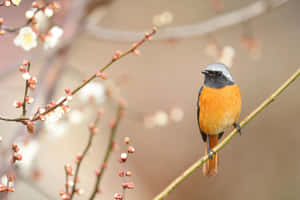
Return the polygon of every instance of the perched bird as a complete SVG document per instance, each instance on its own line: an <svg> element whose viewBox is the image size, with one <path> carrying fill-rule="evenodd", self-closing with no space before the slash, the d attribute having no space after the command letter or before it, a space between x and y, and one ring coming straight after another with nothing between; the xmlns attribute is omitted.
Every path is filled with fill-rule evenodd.
<svg viewBox="0 0 300 200"><path fill-rule="evenodd" d="M214 63L207 66L202 72L205 76L204 85L200 89L197 104L197 118L200 131L203 140L206 144L205 152L210 158L208 162L204 164L203 173L207 176L216 175L218 170L218 153L211 151L218 143L218 141L222 136L227 128L234 126L240 133L240 126L236 123L239 117L241 109L241 96L239 88L235 83L229 70L223 63Z"/></svg>

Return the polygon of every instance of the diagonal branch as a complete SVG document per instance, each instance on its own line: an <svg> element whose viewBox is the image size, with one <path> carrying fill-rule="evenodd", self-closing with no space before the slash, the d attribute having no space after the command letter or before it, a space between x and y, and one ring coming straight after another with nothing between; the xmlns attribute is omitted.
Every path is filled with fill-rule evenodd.
<svg viewBox="0 0 300 200"><path fill-rule="evenodd" d="M294 74L284 83L269 97L263 102L253 111L243 119L240 123L240 127L243 127L248 123L258 114L272 102L274 101L276 97L280 95L293 81L295 81L298 76L300 76L300 68L298 68ZM201 166L209 159L207 154L206 155L202 157L192 165L186 170L178 177L172 182L160 193L155 197L154 196L153 200L161 200L163 199L172 191L183 181L192 174L195 170ZM233 129L214 149L213 147L213 151L217 152L221 150L233 137L233 136L237 134L237 129Z"/></svg>

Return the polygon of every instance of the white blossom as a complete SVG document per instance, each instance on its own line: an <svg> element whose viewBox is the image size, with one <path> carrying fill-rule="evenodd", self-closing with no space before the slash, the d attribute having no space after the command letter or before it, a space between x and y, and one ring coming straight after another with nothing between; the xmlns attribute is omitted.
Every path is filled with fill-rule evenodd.
<svg viewBox="0 0 300 200"><path fill-rule="evenodd" d="M217 61L222 63L224 64L230 68L231 67L233 63L233 59L235 55L235 49L233 47L229 46L225 46L224 48L223 46L222 54L219 60Z"/></svg>
<svg viewBox="0 0 300 200"><path fill-rule="evenodd" d="M166 11L161 14L157 15L154 16L152 20L153 25L160 27L171 24L173 20L173 14L171 12L167 11Z"/></svg>
<svg viewBox="0 0 300 200"><path fill-rule="evenodd" d="M69 118L70 123L74 124L78 124L82 121L83 117L83 115L81 111L77 110L73 110L71 113L70 111Z"/></svg>
<svg viewBox="0 0 300 200"><path fill-rule="evenodd" d="M157 111L154 117L154 121L157 126L163 126L167 124L168 122L168 114L166 112L162 111L158 111L158 113Z"/></svg>
<svg viewBox="0 0 300 200"><path fill-rule="evenodd" d="M53 26L50 30L45 38L44 47L44 49L54 48L56 46L63 34L63 29L61 29L61 28L57 26Z"/></svg>
<svg viewBox="0 0 300 200"><path fill-rule="evenodd" d="M64 115L64 111L62 107L63 106L60 106L56 108L52 111L45 115L46 119L46 122L49 123L55 122L59 120L61 117L62 119L63 113Z"/></svg>
<svg viewBox="0 0 300 200"><path fill-rule="evenodd" d="M182 109L178 107L175 107L171 109L169 115L171 120L175 122L183 121L182 120L184 116L184 113Z"/></svg>
<svg viewBox="0 0 300 200"><path fill-rule="evenodd" d="M32 167L33 162L35 159L37 155L39 148L39 142L33 139L27 143L21 142L22 143L17 142L17 144L20 149L19 153L22 155L22 160L21 160L15 163L17 164L20 168L21 171L27 175L29 175Z"/></svg>
<svg viewBox="0 0 300 200"><path fill-rule="evenodd" d="M15 6L19 6L19 4L20 4L22 0L11 0L11 1Z"/></svg>
<svg viewBox="0 0 300 200"><path fill-rule="evenodd" d="M51 121L46 121L45 126L46 130L48 133L49 138L55 139L55 138L63 136L68 130L69 128L69 124L63 121L55 121L49 122Z"/></svg>
<svg viewBox="0 0 300 200"><path fill-rule="evenodd" d="M53 9L47 7L47 9L46 7L44 11L45 15L49 18L52 17L54 13Z"/></svg>
<svg viewBox="0 0 300 200"><path fill-rule="evenodd" d="M33 48L37 46L37 36L35 32L33 31L31 27L27 26L22 28L21 28L18 35L17 36L14 41L15 45L18 46L22 47L24 50L28 51Z"/></svg>
<svg viewBox="0 0 300 200"><path fill-rule="evenodd" d="M36 8L33 8L29 9L29 10L25 12L25 17L28 19L32 19L34 17L35 11L38 9Z"/></svg>
<svg viewBox="0 0 300 200"><path fill-rule="evenodd" d="M97 82L98 83L94 82L88 84L80 90L79 94L79 98L83 103L87 103L90 99L96 100L94 101L99 104L104 102L106 98L105 89L105 88L101 83Z"/></svg>

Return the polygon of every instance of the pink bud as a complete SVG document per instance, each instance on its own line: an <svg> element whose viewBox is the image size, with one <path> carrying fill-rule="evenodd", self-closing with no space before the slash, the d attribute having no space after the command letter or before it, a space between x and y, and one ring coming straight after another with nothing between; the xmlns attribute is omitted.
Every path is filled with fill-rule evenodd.
<svg viewBox="0 0 300 200"><path fill-rule="evenodd" d="M70 88L67 88L64 90L66 94L70 94L71 91Z"/></svg>
<svg viewBox="0 0 300 200"><path fill-rule="evenodd" d="M140 51L136 49L134 51L133 49L133 54L134 54L138 56L140 55Z"/></svg>
<svg viewBox="0 0 300 200"><path fill-rule="evenodd" d="M22 64L19 68L19 71L23 73L27 72L26 66L25 68Z"/></svg>
<svg viewBox="0 0 300 200"><path fill-rule="evenodd" d="M129 137L125 137L124 140L125 143L128 144L130 143L130 138Z"/></svg>
<svg viewBox="0 0 300 200"><path fill-rule="evenodd" d="M116 120L111 120L109 123L109 127L112 128L116 126Z"/></svg>
<svg viewBox="0 0 300 200"><path fill-rule="evenodd" d="M121 169L118 171L118 175L121 177L125 176L124 175L124 171L125 170Z"/></svg>
<svg viewBox="0 0 300 200"><path fill-rule="evenodd" d="M123 163L124 162L126 161L128 157L127 153L122 153L120 157L120 159Z"/></svg>
<svg viewBox="0 0 300 200"><path fill-rule="evenodd" d="M127 171L125 174L125 175L130 177L132 175L131 171Z"/></svg>
<svg viewBox="0 0 300 200"><path fill-rule="evenodd" d="M117 200L122 200L123 198L121 194L117 193L114 194L114 199Z"/></svg>
<svg viewBox="0 0 300 200"><path fill-rule="evenodd" d="M30 96L27 96L25 99L28 104L32 104L34 100L34 98Z"/></svg>
<svg viewBox="0 0 300 200"><path fill-rule="evenodd" d="M128 149L128 153L134 153L135 152L135 148L133 146L129 146Z"/></svg>
<svg viewBox="0 0 300 200"><path fill-rule="evenodd" d="M66 164L65 166L65 170L68 175L73 175L73 173L72 166L70 164Z"/></svg>
<svg viewBox="0 0 300 200"><path fill-rule="evenodd" d="M30 61L28 60L23 60L23 65L26 66L30 65Z"/></svg>
<svg viewBox="0 0 300 200"><path fill-rule="evenodd" d="M98 176L101 174L101 171L97 169L95 171L95 175Z"/></svg>

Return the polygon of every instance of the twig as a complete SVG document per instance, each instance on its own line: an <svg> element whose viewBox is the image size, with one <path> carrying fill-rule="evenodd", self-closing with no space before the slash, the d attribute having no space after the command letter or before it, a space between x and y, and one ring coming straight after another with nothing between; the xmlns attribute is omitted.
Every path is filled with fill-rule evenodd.
<svg viewBox="0 0 300 200"><path fill-rule="evenodd" d="M73 180L73 184L70 196L70 200L72 200L73 197L76 191L76 186L77 182L76 180L78 177L79 172L81 164L81 163L85 157L92 144L93 138L94 138L97 127L98 122L99 124L100 116L101 115L99 112L95 120L91 126L89 128L90 132L88 142L83 152L76 161L77 161L77 163ZM66 192L68 193L67 189Z"/></svg>
<svg viewBox="0 0 300 200"><path fill-rule="evenodd" d="M26 99L28 92L29 85L29 81L27 80L26 79L25 85L25 89L23 101L22 110L22 117L25 117L26 113L26 106L27 102ZM30 70L30 62L27 66L27 71L29 74Z"/></svg>
<svg viewBox="0 0 300 200"><path fill-rule="evenodd" d="M267 106L272 102L274 101L276 97L280 95L292 82L296 80L296 79L300 74L300 68L298 68L294 74L284 83L269 97L263 102L253 111L240 122L240 127L243 127L249 122ZM161 200L165 198L168 194L176 188L178 184L179 184L192 174L195 170L201 166L209 159L207 154L206 155L202 157L192 165L186 170L178 177L172 182L160 193L155 197L154 196L153 200ZM238 132L237 129L233 129L212 151L217 152L221 150L233 137Z"/></svg>
<svg viewBox="0 0 300 200"><path fill-rule="evenodd" d="M68 195L69 191L69 184L68 186L69 182L69 175L70 171L69 173L68 168L69 167L65 166L65 190Z"/></svg>
<svg viewBox="0 0 300 200"><path fill-rule="evenodd" d="M113 150L114 139L116 135L116 132L122 116L123 110L122 104L121 106L120 104L117 110L117 114L115 124L112 126L110 134L109 143L107 147L105 156L102 163L101 167L99 171L100 172L98 176L97 177L95 185L92 193L90 197L89 196L89 200L93 200L95 197L99 189L99 184L100 186L101 179L105 171L107 163L111 154Z"/></svg>
<svg viewBox="0 0 300 200"><path fill-rule="evenodd" d="M287 3L289 0L273 0L271 1L259 0L245 7L239 9L230 13L226 13L196 24L186 25L174 27L167 27L160 30L155 38L155 39L160 40L179 38L183 38L203 35L214 32L220 29L231 26L236 25L254 18L264 14L271 9L277 8ZM109 29L101 26L99 26L99 21L103 18L102 17L97 21L93 19L96 22L87 23L86 28L88 32L95 37L106 40L121 41L135 41L139 37L143 35L144 31L129 31Z"/></svg>

